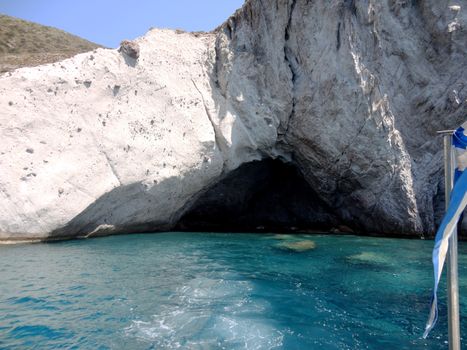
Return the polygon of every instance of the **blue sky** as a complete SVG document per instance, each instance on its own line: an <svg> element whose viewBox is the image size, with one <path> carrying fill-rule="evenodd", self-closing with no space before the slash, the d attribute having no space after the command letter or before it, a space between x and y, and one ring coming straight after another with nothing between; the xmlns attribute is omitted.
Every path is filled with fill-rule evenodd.
<svg viewBox="0 0 467 350"><path fill-rule="evenodd" d="M245 0L135 0L131 1L117 0L0 0L0 13L59 28L89 40L108 47L117 47L122 39L132 39L142 35L151 27L181 29L192 31L201 30L209 31L215 28L231 15L238 8L242 6Z"/></svg>

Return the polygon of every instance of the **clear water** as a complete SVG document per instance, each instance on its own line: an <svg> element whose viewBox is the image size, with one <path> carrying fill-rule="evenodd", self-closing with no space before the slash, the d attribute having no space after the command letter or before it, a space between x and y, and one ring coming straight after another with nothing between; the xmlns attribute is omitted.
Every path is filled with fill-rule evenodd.
<svg viewBox="0 0 467 350"><path fill-rule="evenodd" d="M121 236L59 243L0 247L0 349L376 349L447 349L445 291L441 293L440 322L428 340L420 339L428 312L432 280L431 255L432 241L381 239L346 236L320 236L296 237L291 239L311 239L316 242L315 250L299 253L281 250L277 246L284 241L273 235L168 233L164 234ZM467 336L467 244L460 243L461 333Z"/></svg>

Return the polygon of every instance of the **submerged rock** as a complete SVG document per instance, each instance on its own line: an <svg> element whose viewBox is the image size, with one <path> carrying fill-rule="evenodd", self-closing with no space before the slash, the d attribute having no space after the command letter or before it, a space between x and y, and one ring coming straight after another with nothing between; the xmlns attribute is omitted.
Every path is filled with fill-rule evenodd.
<svg viewBox="0 0 467 350"><path fill-rule="evenodd" d="M274 246L276 247L283 250L287 250L297 252L303 252L315 249L316 245L314 241L308 240L300 240L302 241L286 242L282 242Z"/></svg>
<svg viewBox="0 0 467 350"><path fill-rule="evenodd" d="M0 137L0 240L49 239L114 233L171 230L205 192L241 166L252 161L277 159L295 166L312 189L319 206L319 222L328 219L331 226L345 225L357 232L417 235L433 232L443 210L441 142L434 131L452 128L464 121L467 106L466 63L467 39L466 8L449 6L447 0L407 2L400 6L390 1L354 1L246 0L245 5L214 32L201 34L179 33L169 30L152 30L134 42L139 48L138 65L133 58L138 55L131 45L122 45L123 56L116 50L98 49L55 64L17 70L0 77ZM256 198L246 195L243 200L254 203Z"/></svg>
<svg viewBox="0 0 467 350"><path fill-rule="evenodd" d="M357 254L347 257L348 260L355 263L367 263L386 264L392 264L391 260L387 257L374 252L363 252L358 254Z"/></svg>
<svg viewBox="0 0 467 350"><path fill-rule="evenodd" d="M294 237L293 235L287 234L276 234L271 238L278 240L284 240L293 239Z"/></svg>

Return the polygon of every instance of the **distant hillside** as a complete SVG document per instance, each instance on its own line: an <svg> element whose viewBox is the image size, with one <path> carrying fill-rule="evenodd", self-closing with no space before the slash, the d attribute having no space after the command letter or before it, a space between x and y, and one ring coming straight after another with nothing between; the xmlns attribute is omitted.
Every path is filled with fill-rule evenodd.
<svg viewBox="0 0 467 350"><path fill-rule="evenodd" d="M90 51L101 46L61 30L8 16L0 14L0 73L6 72L18 68L28 66L34 66L59 61L73 56L79 53Z"/></svg>

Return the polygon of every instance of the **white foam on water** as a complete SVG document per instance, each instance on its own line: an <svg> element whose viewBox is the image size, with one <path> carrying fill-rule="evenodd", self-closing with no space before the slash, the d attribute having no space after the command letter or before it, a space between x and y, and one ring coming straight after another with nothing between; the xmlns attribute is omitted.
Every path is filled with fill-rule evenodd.
<svg viewBox="0 0 467 350"><path fill-rule="evenodd" d="M200 349L275 349L282 347L284 335L278 331L267 317L270 306L268 302L263 300L252 300L250 296L253 290L252 284L246 281L217 279L198 277L191 280L188 284L179 287L171 298L171 303L162 305L160 310L149 321L135 320L125 330L125 335L150 343L158 348L175 349L181 348Z"/></svg>
<svg viewBox="0 0 467 350"><path fill-rule="evenodd" d="M255 320L238 317L230 317L222 316L216 318L216 322L213 329L224 339L223 343L227 345L228 348L245 349L274 349L282 346L284 335L267 322L255 319Z"/></svg>

